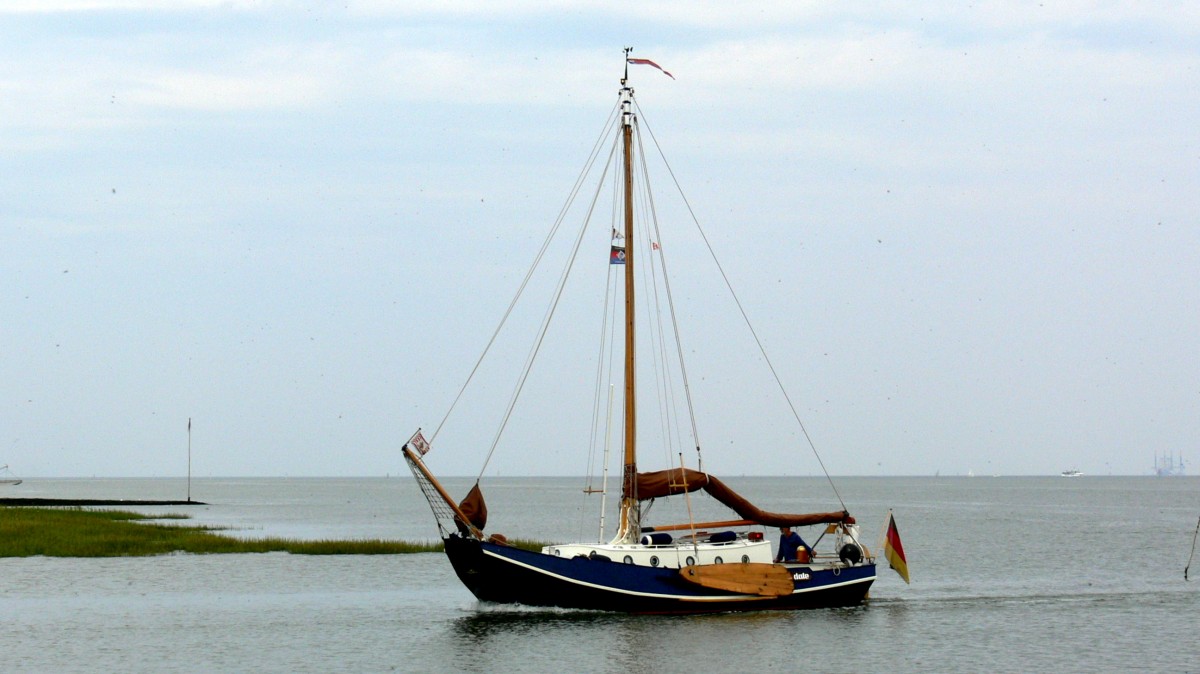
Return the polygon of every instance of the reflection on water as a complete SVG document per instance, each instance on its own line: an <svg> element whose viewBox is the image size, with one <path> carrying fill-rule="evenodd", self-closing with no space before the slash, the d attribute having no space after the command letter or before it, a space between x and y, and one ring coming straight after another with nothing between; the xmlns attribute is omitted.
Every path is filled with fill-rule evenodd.
<svg viewBox="0 0 1200 674"><path fill-rule="evenodd" d="M470 668L472 663L507 661L514 649L522 649L523 657L512 663L534 671L562 668L565 656L582 671L671 671L718 662L743 670L752 666L787 667L808 652L827 650L831 640L851 643L872 625L874 606L787 612L732 613L691 616L635 616L597 612L548 609L527 609L478 604L474 613L452 620L453 640L460 650L455 655L455 665Z"/></svg>
<svg viewBox="0 0 1200 674"><path fill-rule="evenodd" d="M494 638L504 638L534 631L544 634L565 630L609 629L623 617L603 612L532 608L526 610L512 607L481 604L475 613L455 619L452 623L453 631L466 642L479 644Z"/></svg>

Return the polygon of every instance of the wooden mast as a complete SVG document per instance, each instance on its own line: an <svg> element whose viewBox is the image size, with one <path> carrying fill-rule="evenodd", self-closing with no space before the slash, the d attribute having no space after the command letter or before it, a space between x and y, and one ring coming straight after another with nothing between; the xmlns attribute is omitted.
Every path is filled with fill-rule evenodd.
<svg viewBox="0 0 1200 674"><path fill-rule="evenodd" d="M640 534L640 511L636 491L636 421L635 322L633 204L632 138L633 131L632 90L627 84L628 54L630 50L626 48L626 75L621 81L622 128L624 199L625 273L625 351L624 384L624 459L620 521L616 541L635 542Z"/></svg>

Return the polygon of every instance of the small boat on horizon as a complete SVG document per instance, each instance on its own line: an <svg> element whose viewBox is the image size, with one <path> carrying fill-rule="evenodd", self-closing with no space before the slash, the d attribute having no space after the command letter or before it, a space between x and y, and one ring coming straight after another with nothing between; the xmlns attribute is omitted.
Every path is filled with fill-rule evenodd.
<svg viewBox="0 0 1200 674"><path fill-rule="evenodd" d="M21 484L23 480L13 475L9 469L9 466L6 464L0 467L0 486L6 485L11 486L15 486Z"/></svg>
<svg viewBox="0 0 1200 674"><path fill-rule="evenodd" d="M1080 477L1084 475L1080 470L1074 469L1069 470L1065 470L1060 473L1060 477Z"/></svg>

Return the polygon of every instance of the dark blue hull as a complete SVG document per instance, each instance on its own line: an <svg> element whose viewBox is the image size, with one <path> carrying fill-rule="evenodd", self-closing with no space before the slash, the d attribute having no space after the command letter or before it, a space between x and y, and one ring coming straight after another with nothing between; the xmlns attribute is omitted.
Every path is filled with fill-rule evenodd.
<svg viewBox="0 0 1200 674"><path fill-rule="evenodd" d="M795 592L782 597L739 594L702 587L684 580L677 569L644 567L599 559L568 559L452 535L444 540L446 552L459 578L478 599L489 602L638 613L666 614L764 610L784 610L858 605L863 602L875 577L875 564L831 570L827 569L813 570L803 565L794 565Z"/></svg>

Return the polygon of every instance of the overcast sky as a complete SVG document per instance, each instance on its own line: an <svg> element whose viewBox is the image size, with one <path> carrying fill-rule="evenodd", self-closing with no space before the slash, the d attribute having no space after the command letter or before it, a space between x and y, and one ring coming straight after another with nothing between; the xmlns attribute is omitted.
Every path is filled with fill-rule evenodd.
<svg viewBox="0 0 1200 674"><path fill-rule="evenodd" d="M625 45L674 73L673 81L646 67L635 72L640 105L718 251L830 472L837 474L1051 474L1073 467L1090 474L1148 474L1156 454L1172 452L1200 462L1200 13L1195 3L867 3L501 2L442 3L156 0L9 0L0 4L0 460L21 476L166 476L186 473L187 420L192 417L195 476L406 474L398 448L416 428L437 426L553 221L615 99ZM736 474L815 474L810 451L739 398L702 395L707 469ZM521 428L499 448L489 470L502 475L572 475L582 470L587 442ZM429 459L440 473L474 475L485 451L449 429L456 424L491 438L497 418L458 409ZM552 399L537 408L547 426L591 411L557 410Z"/></svg>

